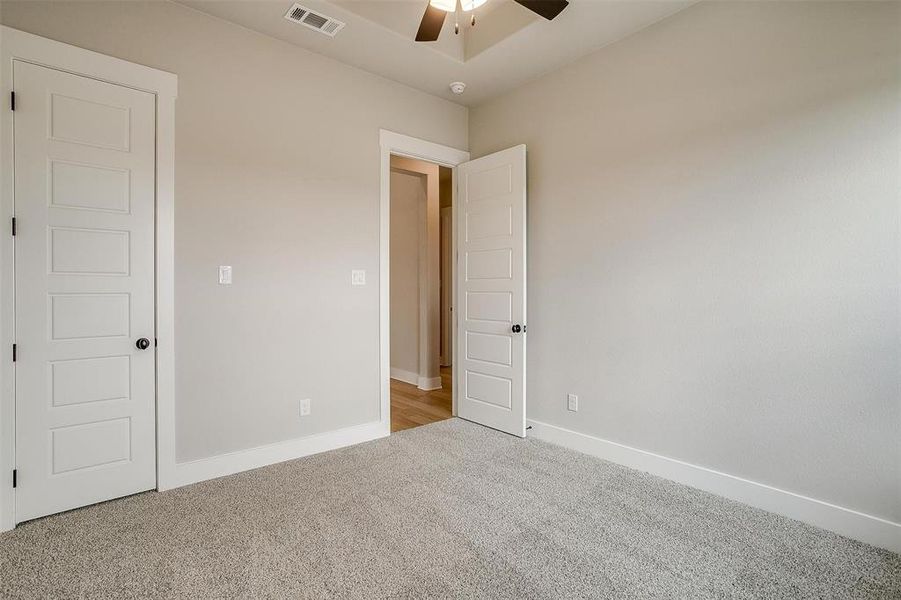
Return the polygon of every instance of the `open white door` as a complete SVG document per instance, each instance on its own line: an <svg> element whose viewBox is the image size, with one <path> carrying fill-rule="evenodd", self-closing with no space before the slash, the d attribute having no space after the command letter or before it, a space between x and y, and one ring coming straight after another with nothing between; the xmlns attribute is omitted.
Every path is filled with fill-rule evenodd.
<svg viewBox="0 0 901 600"><path fill-rule="evenodd" d="M521 145L458 165L457 225L458 269L458 342L460 346L455 365L459 417L521 437L525 437L526 297L526 147Z"/></svg>

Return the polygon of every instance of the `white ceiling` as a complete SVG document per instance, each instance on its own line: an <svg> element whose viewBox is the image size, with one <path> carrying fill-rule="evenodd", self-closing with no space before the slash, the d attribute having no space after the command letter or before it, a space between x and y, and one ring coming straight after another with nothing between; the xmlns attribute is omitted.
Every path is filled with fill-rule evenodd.
<svg viewBox="0 0 901 600"><path fill-rule="evenodd" d="M570 0L570 4L554 21L546 21L511 0L490 0L476 12L477 25L470 29L468 13L460 18L461 35L454 35L454 15L448 15L438 42L418 43L413 41L428 0L300 0L300 4L347 23L334 39L284 19L294 0L176 0L195 9L464 105L475 105L624 37L691 5L697 0ZM463 95L457 97L449 91L448 83L461 80L468 85Z"/></svg>

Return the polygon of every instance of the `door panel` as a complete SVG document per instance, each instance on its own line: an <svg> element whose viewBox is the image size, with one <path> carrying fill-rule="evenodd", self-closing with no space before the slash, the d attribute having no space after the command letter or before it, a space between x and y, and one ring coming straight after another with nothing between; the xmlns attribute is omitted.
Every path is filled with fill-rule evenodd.
<svg viewBox="0 0 901 600"><path fill-rule="evenodd" d="M155 484L155 350L137 350L136 338L154 338L154 240L155 97L151 94L18 61L13 70L17 104L14 116L15 151L16 271L16 463L17 470L16 519L21 521L153 488Z"/></svg>
<svg viewBox="0 0 901 600"><path fill-rule="evenodd" d="M462 345L456 368L459 416L521 437L525 437L525 365L526 351L525 328L526 306L526 147L520 146L458 165L458 234L458 306L462 308L458 321L458 340ZM520 325L520 332L514 332L514 325Z"/></svg>

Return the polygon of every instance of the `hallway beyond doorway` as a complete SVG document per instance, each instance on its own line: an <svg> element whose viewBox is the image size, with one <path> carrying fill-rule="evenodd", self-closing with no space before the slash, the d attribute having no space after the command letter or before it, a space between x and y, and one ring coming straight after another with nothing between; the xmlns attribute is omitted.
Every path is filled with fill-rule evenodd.
<svg viewBox="0 0 901 600"><path fill-rule="evenodd" d="M452 398L451 393L452 379L452 367L441 367L440 372L442 388L437 390L429 391L424 391L413 385L392 378L390 384L391 392L391 429L392 433L451 418L452 414Z"/></svg>

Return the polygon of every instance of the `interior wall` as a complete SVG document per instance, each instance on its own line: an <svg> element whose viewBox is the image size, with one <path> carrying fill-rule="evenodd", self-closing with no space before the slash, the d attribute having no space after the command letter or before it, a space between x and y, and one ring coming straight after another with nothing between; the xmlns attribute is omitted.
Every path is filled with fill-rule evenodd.
<svg viewBox="0 0 901 600"><path fill-rule="evenodd" d="M901 521L901 300L899 293L899 191L901 187L901 4L894 2L704 2L470 112L471 151L476 157L524 142L528 147L529 418L664 455L895 521ZM566 393L580 395L579 412L567 412Z"/></svg>
<svg viewBox="0 0 901 600"><path fill-rule="evenodd" d="M439 362L442 367L452 365L453 349L453 317L452 313L453 293L453 214L452 210L453 198L453 168L439 166L439 207L440 289L440 317Z"/></svg>
<svg viewBox="0 0 901 600"><path fill-rule="evenodd" d="M425 202L420 205L420 218L418 234L419 296L418 300L419 312L419 350L417 386L424 390L441 389L439 360L440 324L440 239L439 235L440 201L439 166L431 162L400 156L391 156L391 166L393 170L402 171L415 176L421 176L425 185Z"/></svg>
<svg viewBox="0 0 901 600"><path fill-rule="evenodd" d="M419 376L420 298L419 262L420 228L423 220L427 196L425 176L392 169L390 184L390 242L389 246L390 282L389 288L390 300L390 363L392 377L418 385Z"/></svg>
<svg viewBox="0 0 901 600"><path fill-rule="evenodd" d="M15 28L177 74L180 88L176 106L176 388L177 460L188 461L379 420L379 128L383 128L463 149L467 148L467 109L171 2L51 2L25 1L0 4L0 22ZM233 265L234 285L217 285L217 265ZM366 269L366 286L351 287L351 269ZM312 398L311 415L299 418L299 399Z"/></svg>
<svg viewBox="0 0 901 600"><path fill-rule="evenodd" d="M453 169L449 168L450 167L439 166L439 206L442 208L447 208L452 206L453 198Z"/></svg>

